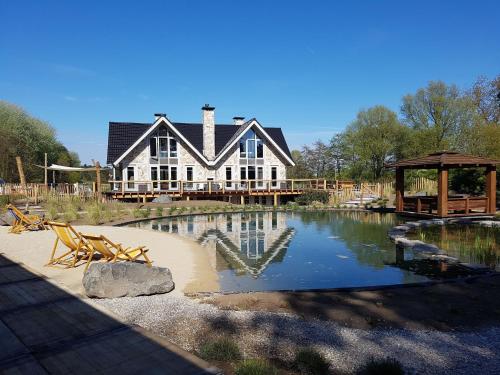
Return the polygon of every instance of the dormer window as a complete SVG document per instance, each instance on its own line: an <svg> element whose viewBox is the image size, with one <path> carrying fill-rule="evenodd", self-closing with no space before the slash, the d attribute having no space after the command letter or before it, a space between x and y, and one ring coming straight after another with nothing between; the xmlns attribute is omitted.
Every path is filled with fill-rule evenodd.
<svg viewBox="0 0 500 375"><path fill-rule="evenodd" d="M163 126L159 128L158 132L150 137L150 153L151 157L168 158L166 157L177 158L177 144L176 140L173 135L166 127Z"/></svg>
<svg viewBox="0 0 500 375"><path fill-rule="evenodd" d="M239 146L240 150L240 158L254 159L257 158L263 158L263 141L259 138L254 130L250 129L245 134L240 140Z"/></svg>

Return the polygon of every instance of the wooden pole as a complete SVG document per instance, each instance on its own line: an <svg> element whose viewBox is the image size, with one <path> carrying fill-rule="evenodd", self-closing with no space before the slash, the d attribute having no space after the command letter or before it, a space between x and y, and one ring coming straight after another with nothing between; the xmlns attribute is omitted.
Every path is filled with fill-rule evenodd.
<svg viewBox="0 0 500 375"><path fill-rule="evenodd" d="M46 188L48 185L48 160L47 153L45 153L44 156L44 182Z"/></svg>
<svg viewBox="0 0 500 375"><path fill-rule="evenodd" d="M100 201L101 195L101 169L99 161L97 161L95 162L96 174L96 195L99 201Z"/></svg>
<svg viewBox="0 0 500 375"><path fill-rule="evenodd" d="M402 212L403 210L404 188L404 169L402 168L396 168L396 212Z"/></svg>
<svg viewBox="0 0 500 375"><path fill-rule="evenodd" d="M16 162L20 179L20 182L24 190L26 189L26 181L24 172L21 158L20 156L16 156Z"/></svg>
<svg viewBox="0 0 500 375"><path fill-rule="evenodd" d="M438 216L442 217L446 217L448 214L448 170L444 168L438 168L438 196L437 201L438 199L437 206Z"/></svg>
<svg viewBox="0 0 500 375"><path fill-rule="evenodd" d="M496 214L496 166L488 166L486 172L486 195L488 198L488 207L486 208L486 212L492 214Z"/></svg>

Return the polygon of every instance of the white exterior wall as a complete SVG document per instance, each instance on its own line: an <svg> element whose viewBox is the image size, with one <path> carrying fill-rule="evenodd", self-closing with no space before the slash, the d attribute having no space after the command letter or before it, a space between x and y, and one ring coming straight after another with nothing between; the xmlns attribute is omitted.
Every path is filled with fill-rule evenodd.
<svg viewBox="0 0 500 375"><path fill-rule="evenodd" d="M232 166L232 180L239 180L240 176L239 142L234 146L216 166L211 167L207 166L181 141L177 138L177 153L178 164L170 164L170 166L177 166L177 180L187 180L186 171L186 166L193 166L194 175L193 181L206 181L209 177L217 181L225 181L226 166ZM150 163L149 137L146 137L135 149L122 160L121 164L123 181L127 182L127 167L132 166L135 168L135 182L139 182L151 181L150 171L152 166L159 164L157 163ZM264 153L263 164L255 165L264 167L264 171L263 180L271 180L271 166L277 166L277 179L282 180L286 179L286 165L281 155L271 146L264 139ZM132 190L126 186L125 190Z"/></svg>

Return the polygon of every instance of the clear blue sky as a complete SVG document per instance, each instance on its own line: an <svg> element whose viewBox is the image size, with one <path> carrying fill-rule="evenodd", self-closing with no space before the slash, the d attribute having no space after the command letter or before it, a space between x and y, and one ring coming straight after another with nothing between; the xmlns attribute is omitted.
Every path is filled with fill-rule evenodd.
<svg viewBox="0 0 500 375"><path fill-rule="evenodd" d="M201 121L200 107L206 102L215 106L217 123L229 123L234 115L256 117L265 126L282 126L291 147L295 148L318 139L327 140L353 120L359 109L382 103L398 112L402 96L426 85L429 80L443 80L465 89L480 75L492 77L500 72L500 1L494 1L274 1L44 1L0 0L0 98L16 104L52 124L67 147L78 152L84 163L93 158L105 161L108 121L151 122L154 112L164 112L174 121Z"/></svg>

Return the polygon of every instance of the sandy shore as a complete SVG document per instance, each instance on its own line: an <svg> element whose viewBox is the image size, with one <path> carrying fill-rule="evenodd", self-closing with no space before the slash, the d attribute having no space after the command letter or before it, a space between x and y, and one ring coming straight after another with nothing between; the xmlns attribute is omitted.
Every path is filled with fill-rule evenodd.
<svg viewBox="0 0 500 375"><path fill-rule="evenodd" d="M96 234L103 234L111 240L127 246L134 246L145 245L149 250L148 255L153 262L153 266L167 267L171 270L176 287L172 294L192 293L198 291L218 291L218 277L216 271L209 266L208 256L205 250L195 242L174 235L132 228L105 226L74 226L78 232ZM83 276L84 264L72 269L45 266L50 256L56 237L52 231L27 232L17 235L8 233L8 227L1 226L0 231L0 253L15 261L25 264L36 271L65 286L75 292L84 292L81 281ZM58 252L62 252L65 248L60 245Z"/></svg>

